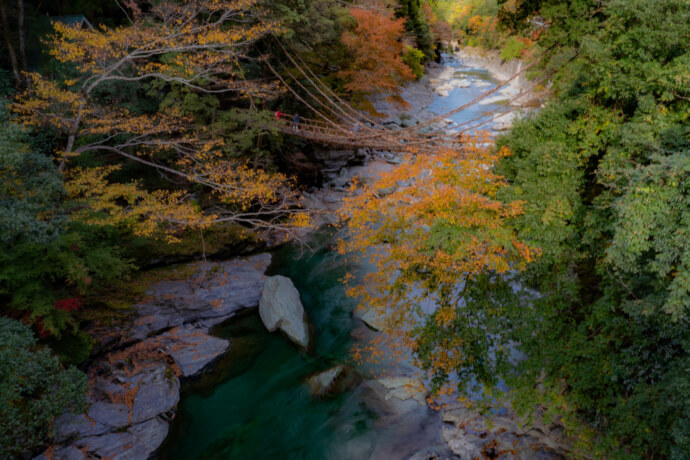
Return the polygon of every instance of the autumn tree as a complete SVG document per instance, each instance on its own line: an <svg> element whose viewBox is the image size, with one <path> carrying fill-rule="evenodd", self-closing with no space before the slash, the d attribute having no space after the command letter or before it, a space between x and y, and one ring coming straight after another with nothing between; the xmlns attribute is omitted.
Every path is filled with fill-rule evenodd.
<svg viewBox="0 0 690 460"><path fill-rule="evenodd" d="M509 290L509 275L534 258L536 252L517 238L507 221L521 213L521 202L504 203L496 198L497 192L507 184L492 171L492 165L507 154L506 150L495 151L482 146L486 139L469 139L463 149L442 149L434 154L418 154L396 169L381 175L374 184L363 184L360 192L346 201L342 217L347 220L348 236L339 242L340 253L365 258L376 267L361 280L352 279L351 295L359 296L364 307L373 309L386 323L385 331L401 339L398 343L412 350L419 364L430 373L434 390L438 392L451 375L464 368L463 377L478 376L486 381L493 381L497 368L505 364L509 349L492 349L507 332L502 327L500 296L496 292ZM490 296L487 286L493 286Z"/></svg>
<svg viewBox="0 0 690 460"><path fill-rule="evenodd" d="M164 226L171 228L217 222L234 222L256 228L274 228L287 231L306 222L306 215L294 209L294 195L287 177L244 159L210 113L208 124L189 105L206 98L209 108L221 98L235 104L245 101L251 110L254 98L271 96L277 90L271 81L248 79L246 67L257 60L250 58L250 47L264 36L279 30L279 24L267 18L254 0L204 0L191 2L161 1L144 11L130 1L129 25L113 28L83 29L58 22L54 23L55 34L47 40L50 55L71 70L61 78L50 80L39 74L30 74L31 88L17 100L14 108L23 123L35 127L51 127L63 135L65 142L58 152L60 169L68 178L66 189L71 198L82 203L74 218L93 223L112 223L131 226L139 235L155 235ZM113 180L123 165L136 163L153 169L171 185L150 190L137 181L126 183ZM138 106L142 89L154 95L152 108ZM271 125L257 113L254 124L267 131ZM191 198L199 199L199 192L208 197L203 211ZM101 158L94 164L84 166L83 158ZM188 192L198 186L198 193Z"/></svg>
<svg viewBox="0 0 690 460"><path fill-rule="evenodd" d="M392 13L384 9L373 9L351 8L350 13L356 22L356 27L343 33L341 40L351 52L353 57L349 67L339 72L339 76L346 80L345 88L351 92L368 94L377 91L388 92L399 98L401 82L415 78L413 72L402 60L404 47L400 40L404 31L402 19L394 19Z"/></svg>
<svg viewBox="0 0 690 460"><path fill-rule="evenodd" d="M468 25L467 29L470 34L477 34L481 28L482 28L484 23L484 19L480 16L479 15L475 15L469 19Z"/></svg>

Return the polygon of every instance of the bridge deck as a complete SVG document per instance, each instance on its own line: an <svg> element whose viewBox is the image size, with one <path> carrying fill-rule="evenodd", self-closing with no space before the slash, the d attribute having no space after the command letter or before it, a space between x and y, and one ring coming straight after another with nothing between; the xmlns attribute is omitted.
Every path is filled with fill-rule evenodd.
<svg viewBox="0 0 690 460"><path fill-rule="evenodd" d="M459 138L446 135L410 133L383 129L375 129L362 125L341 125L313 119L301 118L299 123L295 124L292 120L292 116L286 114L277 122L277 129L281 133L333 146L352 148L367 148L390 151L404 151L410 148L421 150L437 149L443 146L459 145Z"/></svg>

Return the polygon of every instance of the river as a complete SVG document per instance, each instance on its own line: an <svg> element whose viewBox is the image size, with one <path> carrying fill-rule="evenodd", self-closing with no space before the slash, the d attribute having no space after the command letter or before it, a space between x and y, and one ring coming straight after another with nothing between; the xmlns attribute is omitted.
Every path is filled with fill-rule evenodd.
<svg viewBox="0 0 690 460"><path fill-rule="evenodd" d="M332 236L326 230L315 234L313 244L317 249L313 252L289 245L274 252L268 275L282 274L291 278L298 290L312 327L313 352L302 353L281 334L269 334L263 326L256 310L234 319L213 331L217 335L231 340L232 348L211 373L184 386L177 414L166 443L157 457L161 459L326 459L405 458L421 449L431 449L442 454L450 454L440 437L440 418L437 413L413 401L394 407L383 407L384 402L361 382L373 378L371 367L359 366L351 361L351 348L355 342L369 339L374 333L352 315L356 302L346 296L341 279L348 271L363 272L367 267L348 267L344 259L332 251ZM496 85L486 70L464 67L459 60L445 57L446 75L469 82L449 91L446 97L436 95L428 110L439 114L463 104ZM330 397L313 398L304 380L310 375L341 363L350 364L359 376L352 378L348 389ZM495 103L475 106L452 117L453 121L462 123L496 107Z"/></svg>

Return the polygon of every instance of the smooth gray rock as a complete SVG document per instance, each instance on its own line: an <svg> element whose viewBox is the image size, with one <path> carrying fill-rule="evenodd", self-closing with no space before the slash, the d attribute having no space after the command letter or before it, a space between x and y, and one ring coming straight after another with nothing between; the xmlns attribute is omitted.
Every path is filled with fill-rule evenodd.
<svg viewBox="0 0 690 460"><path fill-rule="evenodd" d="M290 279L279 275L266 278L259 303L259 314L266 328L271 332L280 329L295 343L304 348L309 346L309 330L305 311L300 300L299 293Z"/></svg>
<svg viewBox="0 0 690 460"><path fill-rule="evenodd" d="M82 451L72 446L69 446L57 449L50 456L47 452L33 458L33 460L84 460L87 458Z"/></svg>
<svg viewBox="0 0 690 460"><path fill-rule="evenodd" d="M54 424L55 440L58 444L64 442L71 438L89 436L94 436L106 433L111 431L111 427L100 423L93 423L86 418L85 414L64 414L56 419Z"/></svg>
<svg viewBox="0 0 690 460"><path fill-rule="evenodd" d="M315 195L311 193L304 192L302 196L300 201L302 205L305 209L320 211L324 211L328 209L321 199L320 199Z"/></svg>
<svg viewBox="0 0 690 460"><path fill-rule="evenodd" d="M410 377L386 377L375 380L388 390L388 393L385 397L385 399L396 398L403 401L412 399L422 406L426 406L426 398L425 400L426 391L421 383L418 379Z"/></svg>
<svg viewBox="0 0 690 460"><path fill-rule="evenodd" d="M436 448L427 448L420 451L414 453L404 460L456 460L459 458L453 455L447 455L446 450L441 447Z"/></svg>
<svg viewBox="0 0 690 460"><path fill-rule="evenodd" d="M168 423L159 417L155 417L149 421L130 427L128 431L133 434L139 443L149 455L157 450L163 442L167 436L169 427Z"/></svg>
<svg viewBox="0 0 690 460"><path fill-rule="evenodd" d="M131 388L138 388L133 400L131 423L136 424L153 418L174 409L179 401L179 394L180 384L178 378L162 363L144 369L133 377L128 377L124 380L129 383Z"/></svg>
<svg viewBox="0 0 690 460"><path fill-rule="evenodd" d="M271 260L270 254L260 254L244 259L238 259L222 262L205 264L199 263L199 271L189 279L170 281L161 281L150 286L147 293L149 299L133 307L139 314L129 334L132 340L142 340L157 332L180 325L201 320L215 319L219 322L231 317L240 310L257 306L264 278L264 273Z"/></svg>
<svg viewBox="0 0 690 460"><path fill-rule="evenodd" d="M157 417L133 426L126 431L110 433L106 435L100 436L83 438L75 442L76 447L85 449L90 454L103 458L107 458L111 460L146 460L160 447L168 433L168 423Z"/></svg>
<svg viewBox="0 0 690 460"><path fill-rule="evenodd" d="M362 399L369 409L375 412L383 419L389 417L398 417L403 414L407 414L425 410L417 401L411 398L403 399L397 397L393 397L389 389L380 382L376 380L370 380L365 382L361 385Z"/></svg>
<svg viewBox="0 0 690 460"><path fill-rule="evenodd" d="M55 422L55 441L60 443L74 437L80 437L95 436L107 433L128 425L129 409L125 404L120 404L103 401L94 401L91 405L87 413L88 417L84 414L73 415L67 414L57 418Z"/></svg>
<svg viewBox="0 0 690 460"><path fill-rule="evenodd" d="M185 325L173 329L170 331L157 337L158 342L162 344L166 352L174 361L182 372L182 376L187 377L194 376L199 373L209 364L214 361L228 350L231 342L209 335L207 330L203 329L198 329L191 325Z"/></svg>
<svg viewBox="0 0 690 460"><path fill-rule="evenodd" d="M70 457L83 448L92 457L122 459L147 459L162 443L168 431L167 420L179 402L180 382L172 368L178 368L182 377L194 376L228 350L231 342L208 335L209 328L234 315L239 309L258 306L264 281L264 273L271 259L269 253L248 258L209 264L195 264L196 273L186 280L164 281L152 284L147 293L148 299L134 307L140 315L121 344L136 341L135 345L110 354L92 365L92 369L97 376L92 387L89 410L86 414L67 414L58 418L55 423L56 443L63 445L59 451ZM157 336L149 336L170 329ZM171 359L177 366L170 366Z"/></svg>
<svg viewBox="0 0 690 460"><path fill-rule="evenodd" d="M108 427L112 430L127 426L129 417L129 409L127 405L102 401L99 401L92 404L88 412L88 417L97 423Z"/></svg>
<svg viewBox="0 0 690 460"><path fill-rule="evenodd" d="M482 458L481 448L466 438L461 430L456 429L452 429L444 425L442 432L442 434L452 452L464 460L473 460L476 458Z"/></svg>

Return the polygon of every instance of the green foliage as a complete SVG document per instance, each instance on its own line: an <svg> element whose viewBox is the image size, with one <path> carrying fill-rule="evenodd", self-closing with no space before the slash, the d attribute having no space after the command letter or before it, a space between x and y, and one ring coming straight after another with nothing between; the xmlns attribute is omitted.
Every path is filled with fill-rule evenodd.
<svg viewBox="0 0 690 460"><path fill-rule="evenodd" d="M405 50L402 58L404 63L410 68L418 80L424 76L424 68L422 63L424 59L424 53L418 49L408 46L407 46Z"/></svg>
<svg viewBox="0 0 690 460"><path fill-rule="evenodd" d="M30 321L39 323L41 329L59 337L62 330L70 327L74 332L77 326L72 313L55 307L55 302L60 299L75 296L82 296L125 277L133 268L132 264L123 257L122 250L115 245L118 235L114 229L105 227L101 228L77 224L71 224L64 232L52 241L45 244L25 240L9 245L0 245L0 295L6 297L8 306L18 312L25 313Z"/></svg>
<svg viewBox="0 0 690 460"><path fill-rule="evenodd" d="M273 12L275 19L280 21L284 29L281 39L289 45L317 74L324 76L324 82L328 84L334 89L343 84L335 77L336 69L346 67L349 58L347 49L340 40L343 33L353 20L347 9L347 5L335 0L279 0L266 2L268 8ZM286 111L285 104L294 104L294 101L281 101L281 110ZM282 50L278 47L274 47L275 55L282 56ZM281 61L283 65L288 63Z"/></svg>
<svg viewBox="0 0 690 460"><path fill-rule="evenodd" d="M500 162L497 168L510 185L498 193L503 202L523 201L523 213L511 219L519 241L542 250L537 260L509 281L488 276L463 281L455 287L464 295L450 328L441 327L440 311L432 314L421 329L417 356L432 371L435 352L445 349L468 358L449 376L444 368L432 377L435 388L448 381L459 382L461 390L474 381L492 387L500 378L510 386L515 407L531 414L539 406L546 417L559 418L578 440L582 455L610 458L686 458L690 448L690 333L690 83L690 47L690 10L685 0L613 0L605 4L592 0L535 0L502 4L500 19L515 29L530 32L534 26L525 20L538 12L550 25L539 38L544 70L557 70L553 84L554 99L537 113L517 122L511 132L498 140L498 148L507 147L513 154ZM455 238L452 232L430 226L425 237L434 244ZM520 53L521 43L515 38L507 40L501 58L508 59ZM518 363L508 359L516 347L525 356ZM436 299L441 305L446 291L437 283ZM477 33L473 42L482 46L487 34ZM479 30L489 23L479 16L474 22Z"/></svg>
<svg viewBox="0 0 690 460"><path fill-rule="evenodd" d="M15 320L0 317L0 458L14 458L32 453L43 445L52 435L54 419L66 412L79 412L85 410L88 383L86 376L75 368L63 368L56 357L52 356L47 348L38 348L34 336L28 327Z"/></svg>
<svg viewBox="0 0 690 460"><path fill-rule="evenodd" d="M611 1L596 17L599 27L568 14L592 6L587 2L544 2L542 14L553 13L555 22L544 42L569 37L553 54L553 64L579 39L580 57L560 72L556 83L559 96L537 115L520 122L499 144L509 146L515 155L503 161L501 170L512 184L504 198L526 200L525 214L514 222L522 239L542 249L542 256L523 277L523 282L542 293L534 302L534 318L519 325L526 332L518 337L528 357L521 365L521 377L512 383L529 393L535 379L544 371L547 391L541 399L589 423L599 431L595 453L617 458L658 456L681 459L690 449L690 405L687 399L689 384L690 337L687 332L690 297L690 149L688 82L690 11L682 0L644 1Z"/></svg>
<svg viewBox="0 0 690 460"><path fill-rule="evenodd" d="M507 61L514 59L519 58L522 50L526 48L525 44L514 37L510 37L506 43L501 51L500 56L502 60Z"/></svg>
<svg viewBox="0 0 690 460"><path fill-rule="evenodd" d="M207 257L219 257L230 256L240 253L250 252L257 247L261 247L263 243L257 235L249 230L237 224L229 223L213 224L204 230L196 229L186 229L182 234L178 235L180 242L171 244L163 240L153 240L145 238L134 239L128 242L126 255L134 259L136 265L142 267L163 262L173 262L197 257L205 251Z"/></svg>
<svg viewBox="0 0 690 460"><path fill-rule="evenodd" d="M31 151L31 138L26 129L10 122L6 117L6 112L0 107L0 182L0 302L38 326L41 332L59 336L63 330L70 328L76 334L77 323L72 312L55 308L55 301L68 297L84 295L125 276L134 268L116 245L120 236L113 229L92 227L69 222L62 177L50 158L43 154Z"/></svg>
<svg viewBox="0 0 690 460"><path fill-rule="evenodd" d="M9 122L6 116L2 100L0 100L0 161L0 243L9 244L17 241L21 238L32 242L45 243L54 238L65 221L65 217L58 208L63 195L62 178L49 158L42 154L31 152L28 145L28 134L23 127Z"/></svg>

